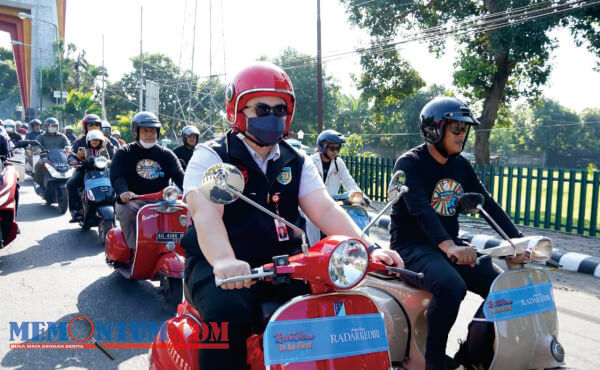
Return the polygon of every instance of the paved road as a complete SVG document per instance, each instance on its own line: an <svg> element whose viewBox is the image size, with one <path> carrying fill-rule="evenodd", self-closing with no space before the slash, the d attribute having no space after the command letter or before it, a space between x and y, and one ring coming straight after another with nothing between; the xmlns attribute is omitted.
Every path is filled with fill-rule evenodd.
<svg viewBox="0 0 600 370"><path fill-rule="evenodd" d="M30 183L25 183L22 189L22 202L18 219L22 232L14 243L0 251L0 284L2 295L0 302L0 368L23 369L76 368L105 369L117 368L128 369L148 369L148 349L113 350L115 361L110 361L97 350L35 350L9 349L10 335L10 322L17 323L28 321L51 322L67 322L79 315L84 315L96 322L159 322L173 316L162 311L155 285L149 282L132 282L126 280L105 265L102 247L97 240L96 230L83 232L73 224L68 224L68 215L58 215L56 209L48 206L34 193ZM581 369L595 369L600 361L600 320L597 313L600 309L600 285L594 277L551 271L560 320L560 339L566 349L568 365ZM476 296L468 295L449 342L449 350L456 350L456 339L465 336L468 318L482 301ZM385 240L385 233L380 233L381 238ZM129 327L127 335L132 335Z"/></svg>

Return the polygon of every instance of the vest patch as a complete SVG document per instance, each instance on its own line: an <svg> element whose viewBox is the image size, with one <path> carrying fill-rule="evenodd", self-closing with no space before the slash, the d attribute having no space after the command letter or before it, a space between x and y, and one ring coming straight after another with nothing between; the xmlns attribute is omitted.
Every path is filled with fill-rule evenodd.
<svg viewBox="0 0 600 370"><path fill-rule="evenodd" d="M248 182L248 172L247 168L244 167L240 165L235 165L236 168L241 172L244 179L244 183L247 184Z"/></svg>
<svg viewBox="0 0 600 370"><path fill-rule="evenodd" d="M151 159L142 159L137 163L136 167L136 171L139 176L145 179L149 180L153 180L166 175L162 170L161 166L155 161Z"/></svg>
<svg viewBox="0 0 600 370"><path fill-rule="evenodd" d="M292 174L291 167L284 167L280 173L277 177L277 180L280 184L285 185L289 184L292 180Z"/></svg>
<svg viewBox="0 0 600 370"><path fill-rule="evenodd" d="M433 191L431 202L431 205L438 214L444 216L453 216L456 212L456 202L464 192L461 184L452 179L440 179L436 185Z"/></svg>

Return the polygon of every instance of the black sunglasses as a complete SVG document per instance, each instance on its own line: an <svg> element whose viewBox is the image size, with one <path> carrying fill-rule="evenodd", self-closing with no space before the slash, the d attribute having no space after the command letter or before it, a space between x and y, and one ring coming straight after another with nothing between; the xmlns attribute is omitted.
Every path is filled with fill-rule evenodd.
<svg viewBox="0 0 600 370"><path fill-rule="evenodd" d="M336 145L337 146L329 145L328 144L327 149L333 152L339 152L339 151L341 147L342 146Z"/></svg>
<svg viewBox="0 0 600 370"><path fill-rule="evenodd" d="M455 135L459 135L468 131L470 127L471 126L463 122L453 121L449 121L451 122L447 123L446 127L451 133Z"/></svg>
<svg viewBox="0 0 600 370"><path fill-rule="evenodd" d="M272 112L275 116L279 117L283 117L287 116L288 112L288 106L285 104L280 104L273 106L263 103L257 103L253 106L247 106L243 109L250 108L254 108L257 116L260 117L264 116Z"/></svg>
<svg viewBox="0 0 600 370"><path fill-rule="evenodd" d="M91 122L87 123L88 128L90 126L95 126L100 127L101 125L100 123L94 122Z"/></svg>

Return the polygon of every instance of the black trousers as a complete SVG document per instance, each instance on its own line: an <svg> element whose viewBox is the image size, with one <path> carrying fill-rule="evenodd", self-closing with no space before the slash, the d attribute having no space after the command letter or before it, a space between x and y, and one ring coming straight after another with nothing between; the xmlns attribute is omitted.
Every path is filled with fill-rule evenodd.
<svg viewBox="0 0 600 370"><path fill-rule="evenodd" d="M82 188L84 183L84 178L85 170L77 169L66 183L68 194L69 209L71 213L78 211L81 207L81 199L79 191L79 188Z"/></svg>
<svg viewBox="0 0 600 370"><path fill-rule="evenodd" d="M186 270L186 285L192 295L191 302L198 311L203 322L229 322L229 349L199 349L199 369L229 369L233 370L246 369L246 340L252 333L253 327L260 326L259 319L261 302L268 300L275 300L281 304L296 296L309 293L308 285L300 281L293 281L288 284L275 285L267 282L258 282L250 288L231 290L225 290L215 285L212 266L205 264L198 264Z"/></svg>
<svg viewBox="0 0 600 370"><path fill-rule="evenodd" d="M405 247L399 250L407 268L411 270L424 273L424 279L407 279L411 284L434 294L427 310L427 323L428 329L426 343L426 351L425 356L427 369L445 369L445 352L449 332L456 319L460 304L464 298L468 289L484 298L488 295L490 287L493 281L502 271L499 267L493 264L489 258L472 268L468 265L457 265L452 263L440 249L432 245L416 245L409 247Z"/></svg>

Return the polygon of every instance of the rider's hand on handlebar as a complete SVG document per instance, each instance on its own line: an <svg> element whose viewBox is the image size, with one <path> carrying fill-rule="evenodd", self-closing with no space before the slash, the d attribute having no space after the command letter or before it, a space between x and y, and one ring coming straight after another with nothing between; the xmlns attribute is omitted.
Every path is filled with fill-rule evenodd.
<svg viewBox="0 0 600 370"><path fill-rule="evenodd" d="M75 160L71 160L73 161L69 161L69 165L73 167L76 167L78 164L79 163Z"/></svg>
<svg viewBox="0 0 600 370"><path fill-rule="evenodd" d="M127 203L137 196L136 195L136 194L132 192L128 191L120 194L120 199L123 203Z"/></svg>
<svg viewBox="0 0 600 370"><path fill-rule="evenodd" d="M474 268L477 260L477 252L476 248L469 246L458 246L453 243L445 249L445 253L451 260L453 256L456 260L455 264L460 264L469 265Z"/></svg>
<svg viewBox="0 0 600 370"><path fill-rule="evenodd" d="M404 263L401 257L396 251L383 249L375 249L371 254L371 258L387 265L402 268L404 268ZM400 273L395 273L398 277Z"/></svg>
<svg viewBox="0 0 600 370"><path fill-rule="evenodd" d="M247 275L251 273L250 265L247 262L233 258L214 261L213 272L216 277L220 279L225 279L243 275ZM249 288L256 282L249 279L247 280L222 285L221 288L228 290L236 289Z"/></svg>

